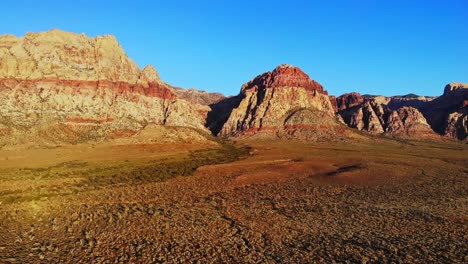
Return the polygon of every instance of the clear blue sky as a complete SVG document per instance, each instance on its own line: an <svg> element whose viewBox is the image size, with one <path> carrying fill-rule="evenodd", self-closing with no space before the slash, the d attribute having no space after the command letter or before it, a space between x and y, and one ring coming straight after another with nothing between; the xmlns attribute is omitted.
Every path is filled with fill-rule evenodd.
<svg viewBox="0 0 468 264"><path fill-rule="evenodd" d="M0 32L21 36L28 32L44 31L54 28L95 36L109 33L115 35L129 56L142 67L147 64L155 65L163 80L177 86L222 92L227 95L237 94L242 84L259 74L283 63L299 66L314 79L322 83L331 94L338 95L352 90L362 93L390 95L413 93L428 95L440 95L445 84L452 81L468 82L468 0L428 0L422 1L402 0L296 1L215 0L173 1L138 1L134 0L96 1L36 1L4 0L1 5Z"/></svg>

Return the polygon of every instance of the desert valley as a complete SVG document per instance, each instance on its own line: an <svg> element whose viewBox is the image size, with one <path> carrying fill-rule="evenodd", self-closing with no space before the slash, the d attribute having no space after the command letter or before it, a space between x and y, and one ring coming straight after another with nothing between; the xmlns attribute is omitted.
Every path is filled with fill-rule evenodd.
<svg viewBox="0 0 468 264"><path fill-rule="evenodd" d="M232 96L176 87L162 80L155 66L149 65L141 69L125 52L115 37L111 35L93 37L55 29L21 36L0 35L0 191L0 263L393 263L468 263L468 84L449 79L437 97L411 94L397 96L367 95L351 91L342 95L331 95L312 75L293 65L282 64L241 84L239 94Z"/></svg>

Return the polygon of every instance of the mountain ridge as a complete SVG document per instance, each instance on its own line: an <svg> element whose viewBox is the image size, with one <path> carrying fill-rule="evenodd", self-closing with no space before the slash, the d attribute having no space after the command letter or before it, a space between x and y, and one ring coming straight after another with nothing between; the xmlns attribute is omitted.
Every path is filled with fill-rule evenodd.
<svg viewBox="0 0 468 264"><path fill-rule="evenodd" d="M32 139L45 137L52 141L71 143L101 140L118 137L132 137L149 125L189 127L222 136L235 137L265 136L276 138L290 138L310 140L332 140L357 137L356 130L365 131L371 134L406 138L440 140L440 135L466 141L468 130L467 126L468 84L454 82L449 83L440 97L429 97L412 94L401 96L383 96L361 95L355 92L336 97L329 94L320 83L312 79L297 66L282 64L267 72L258 75L241 86L238 96L226 97L219 93L209 93L193 89L178 88L162 81L155 67L147 64L142 70L127 55L114 36L110 35L92 37L55 29L46 32L29 33L22 37L7 35L0 36L0 99L5 102L0 108L0 144L11 144Z"/></svg>

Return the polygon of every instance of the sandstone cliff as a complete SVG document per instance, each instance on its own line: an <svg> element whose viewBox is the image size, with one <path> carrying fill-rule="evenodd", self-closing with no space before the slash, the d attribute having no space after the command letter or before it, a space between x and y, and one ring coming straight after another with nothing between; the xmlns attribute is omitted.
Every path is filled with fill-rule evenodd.
<svg viewBox="0 0 468 264"><path fill-rule="evenodd" d="M210 93L205 91L194 89L187 89L171 86L168 87L176 94L179 99L183 99L196 104L205 105L210 105L215 104L226 98L223 94L219 93Z"/></svg>
<svg viewBox="0 0 468 264"><path fill-rule="evenodd" d="M335 110L327 93L319 83L310 79L301 69L288 65L280 65L271 72L267 72L258 76L242 86L240 95L232 100L238 100L235 108L231 109L230 114L220 131L220 135L229 136L249 136L260 134L267 136L304 138L305 139L331 138L332 134L338 137L347 132L346 128L335 119Z"/></svg>
<svg viewBox="0 0 468 264"><path fill-rule="evenodd" d="M425 105L421 110L427 119L432 128L439 134L462 140L468 140L468 84L454 82L446 85L443 94Z"/></svg>
<svg viewBox="0 0 468 264"><path fill-rule="evenodd" d="M392 111L388 106L389 102L393 99L388 98L368 96L364 97L357 93L345 94L337 98L339 109L339 113L347 125L361 131L365 131L375 135L382 134L394 137L402 138L425 139L435 139L439 138L435 132L430 127L422 113L417 108L405 106Z"/></svg>
<svg viewBox="0 0 468 264"><path fill-rule="evenodd" d="M390 112L387 116L385 124L385 132L393 136L404 138L433 139L437 139L438 137L434 131L430 127L425 118L421 112L415 108L411 107L402 107L397 110Z"/></svg>
<svg viewBox="0 0 468 264"><path fill-rule="evenodd" d="M190 127L207 131L204 127L205 117L210 107L195 105L185 100L178 100L176 95L160 78L154 66L148 66L141 70L126 54L113 36L107 36L91 38L86 36L57 30L52 30L47 32L31 33L19 38L8 35L0 37L0 115L0 145L26 143L30 142L73 143L101 140L111 138L131 136L137 134L149 124Z"/></svg>
<svg viewBox="0 0 468 264"><path fill-rule="evenodd" d="M422 114L433 131L440 135L450 138L462 140L467 140L468 130L468 119L467 115L468 111L468 84L457 82L453 82L446 85L444 89L444 93L439 97L427 96L419 96L414 94L410 94L402 96L393 96L389 97L365 95L361 97L360 101L368 101L381 106L387 111L396 111L403 107L411 107L416 109ZM343 95L337 98L338 104L341 104L340 115L341 113L347 121L346 117L353 113L352 104L346 105L344 102L351 100L358 100L355 98L351 98L354 93ZM415 133L414 130L409 130L414 132L402 133L409 137L411 133ZM381 122L383 128L387 126L386 121ZM352 127L358 127L354 123L350 123ZM423 129L421 126L421 134L424 134ZM415 134L414 137L419 137Z"/></svg>

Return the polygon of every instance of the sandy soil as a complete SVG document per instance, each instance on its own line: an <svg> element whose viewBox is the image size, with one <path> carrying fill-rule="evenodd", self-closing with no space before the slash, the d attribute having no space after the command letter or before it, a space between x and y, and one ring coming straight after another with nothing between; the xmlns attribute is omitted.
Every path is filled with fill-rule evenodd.
<svg viewBox="0 0 468 264"><path fill-rule="evenodd" d="M14 162L0 165L0 259L7 263L149 263L159 262L180 263L192 262L211 263L285 263L328 262L467 263L468 221L468 145L459 143L398 142L386 139L373 139L371 143L319 144L289 141L237 141L236 147L250 146L249 153L234 162L199 166L207 158L216 154L221 163L228 152L201 151L199 146L174 146L163 150L157 145L134 146L110 147L102 146L0 153L0 159ZM32 165L24 166L24 160L33 160ZM175 172L166 175L167 169Z"/></svg>

